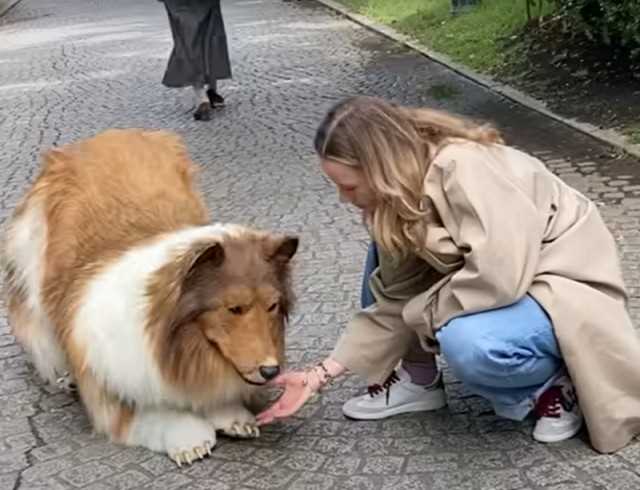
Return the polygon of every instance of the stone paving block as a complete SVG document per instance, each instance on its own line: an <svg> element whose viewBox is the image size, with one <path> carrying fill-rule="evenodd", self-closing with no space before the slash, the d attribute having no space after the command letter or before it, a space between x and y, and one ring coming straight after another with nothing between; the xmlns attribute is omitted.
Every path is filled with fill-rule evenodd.
<svg viewBox="0 0 640 490"><path fill-rule="evenodd" d="M176 464L168 458L163 455L155 454L149 458L145 461L140 464L140 467L144 469L147 472L155 476L159 476L175 470Z"/></svg>
<svg viewBox="0 0 640 490"><path fill-rule="evenodd" d="M22 472L21 478L23 482L35 485L41 485L43 481L45 481L65 470L73 467L75 463L70 459L63 459L59 458L56 459L34 464L29 467Z"/></svg>
<svg viewBox="0 0 640 490"><path fill-rule="evenodd" d="M356 447L356 452L365 455L386 455L394 453L394 447L393 449L394 440L390 438L381 438L369 435L363 435L357 438Z"/></svg>
<svg viewBox="0 0 640 490"><path fill-rule="evenodd" d="M366 474L391 475L400 473L405 462L405 458L396 456L373 456L365 458L362 472Z"/></svg>
<svg viewBox="0 0 640 490"><path fill-rule="evenodd" d="M80 488L114 474L114 469L109 466L97 461L93 461L88 463L65 470L59 476L61 479L75 487Z"/></svg>
<svg viewBox="0 0 640 490"><path fill-rule="evenodd" d="M426 454L415 456L410 456L407 461L406 473L412 473L439 472L457 472L460 468L460 457L458 454L448 453L442 454Z"/></svg>
<svg viewBox="0 0 640 490"><path fill-rule="evenodd" d="M322 470L322 472L330 475L343 476L356 474L362 463L362 459L360 457L356 456L341 455L327 460Z"/></svg>
<svg viewBox="0 0 640 490"><path fill-rule="evenodd" d="M473 471L494 470L498 470L507 469L512 466L511 461L506 453L499 451L482 451L480 452L462 454L460 460L460 467L466 469Z"/></svg>
<svg viewBox="0 0 640 490"><path fill-rule="evenodd" d="M576 467L594 477L598 476L604 473L625 469L627 466L623 459L615 455L604 455L600 456L595 456L574 461L571 463Z"/></svg>
<svg viewBox="0 0 640 490"><path fill-rule="evenodd" d="M0 474L12 473L20 471L28 467L28 463L25 452L21 450L14 450L10 451L2 451L0 454Z"/></svg>
<svg viewBox="0 0 640 490"><path fill-rule="evenodd" d="M537 465L527 469L526 474L527 478L535 484L541 487L547 487L559 483L572 483L578 480L576 469L567 463L552 462L550 463Z"/></svg>
<svg viewBox="0 0 640 490"><path fill-rule="evenodd" d="M180 473L169 473L156 478L150 483L142 487L149 490L171 490L181 488L181 487L190 485L194 482L192 479Z"/></svg>
<svg viewBox="0 0 640 490"><path fill-rule="evenodd" d="M122 448L115 445L106 445L102 439L94 444L84 447L78 451L76 456L79 461L84 462L94 460L100 460L102 461L111 456L122 451Z"/></svg>
<svg viewBox="0 0 640 490"><path fill-rule="evenodd" d="M113 490L114 487L106 483L102 482L97 482L99 483L94 483L89 485L85 487L82 487L86 490Z"/></svg>
<svg viewBox="0 0 640 490"><path fill-rule="evenodd" d="M25 433L14 436L7 437L3 442L10 450L23 452L27 452L36 446L38 442L36 438L31 432Z"/></svg>
<svg viewBox="0 0 640 490"><path fill-rule="evenodd" d="M618 456L624 459L634 467L640 472L640 444L635 444L627 447L621 450L618 454Z"/></svg>
<svg viewBox="0 0 640 490"><path fill-rule="evenodd" d="M515 467L526 467L543 465L547 463L555 462L557 457L547 448L541 445L531 445L520 448L515 448L509 452L509 457Z"/></svg>
<svg viewBox="0 0 640 490"><path fill-rule="evenodd" d="M430 488L433 490L449 490L454 488L457 490L470 490L475 489L474 480L473 476L467 473L461 472L437 472L430 475L432 482Z"/></svg>
<svg viewBox="0 0 640 490"><path fill-rule="evenodd" d="M142 462L145 461L151 457L147 449L140 447L136 447L132 448L121 448L120 452L109 457L109 464L114 467L121 469L130 466L138 465Z"/></svg>
<svg viewBox="0 0 640 490"><path fill-rule="evenodd" d="M0 488L15 488L16 483L18 479L19 474L17 471L12 473L0 474Z"/></svg>
<svg viewBox="0 0 640 490"><path fill-rule="evenodd" d="M514 469L508 469L510 470L487 471L477 474L475 478L479 489L484 490L508 490L525 489L526 483L519 471Z"/></svg>
<svg viewBox="0 0 640 490"><path fill-rule="evenodd" d="M608 490L634 490L640 488L640 476L636 473L626 470L619 470L604 474L603 474L595 478L595 481L599 483Z"/></svg>
<svg viewBox="0 0 640 490"><path fill-rule="evenodd" d="M422 475L405 475L401 476L397 476L385 477L382 487L383 490L405 489L408 490L429 490L433 488L432 483L429 477Z"/></svg>
<svg viewBox="0 0 640 490"><path fill-rule="evenodd" d="M342 437L334 437L325 439L319 438L315 441L314 448L317 451L323 454L335 455L339 456L353 454L355 446L357 441L355 439Z"/></svg>
<svg viewBox="0 0 640 490"><path fill-rule="evenodd" d="M247 463L239 462L223 462L223 464L219 465L215 473L215 479L233 486L247 479L254 479L255 481L259 481L259 476L255 478L253 476L263 474L260 468L259 468L247 459Z"/></svg>
<svg viewBox="0 0 640 490"><path fill-rule="evenodd" d="M31 455L38 461L44 461L57 458L71 453L77 446L69 440L62 440L38 447L31 451Z"/></svg>
<svg viewBox="0 0 640 490"><path fill-rule="evenodd" d="M601 490L604 488L598 484L588 484L580 482L573 482L571 483L563 483L546 487L545 486L545 490Z"/></svg>
<svg viewBox="0 0 640 490"><path fill-rule="evenodd" d="M325 474L317 474L310 473L306 474L303 474L286 487L291 490L329 490L333 488L336 488L337 482L334 478Z"/></svg>
<svg viewBox="0 0 640 490"><path fill-rule="evenodd" d="M21 490L66 490L72 487L59 481L54 478L44 478L35 482L26 482L22 481L18 488ZM90 485L86 488L94 487L94 490L105 490L105 485L101 484L94 485Z"/></svg>
<svg viewBox="0 0 640 490"><path fill-rule="evenodd" d="M234 490L242 487L237 486L232 486L228 484L216 481L214 477L206 481L195 482L185 487L191 490Z"/></svg>
<svg viewBox="0 0 640 490"><path fill-rule="evenodd" d="M140 488L150 481L150 477L139 471L133 470L129 470L108 479L109 485L114 488L120 490L127 490Z"/></svg>
<svg viewBox="0 0 640 490"><path fill-rule="evenodd" d="M243 482L247 487L261 489L275 489L287 485L295 478L296 474L288 469L282 468L277 466L270 468L270 471L260 475L255 475Z"/></svg>
<svg viewBox="0 0 640 490"><path fill-rule="evenodd" d="M327 458L319 453L310 451L296 451L288 454L286 458L279 463L281 465L286 468L296 471L318 471L321 466L323 465Z"/></svg>

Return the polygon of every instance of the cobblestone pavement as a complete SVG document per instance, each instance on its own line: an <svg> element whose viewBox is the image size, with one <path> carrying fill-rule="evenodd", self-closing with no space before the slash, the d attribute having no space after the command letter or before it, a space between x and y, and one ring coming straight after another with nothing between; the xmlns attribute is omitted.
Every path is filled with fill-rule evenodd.
<svg viewBox="0 0 640 490"><path fill-rule="evenodd" d="M194 157L205 166L200 180L217 218L299 232L303 238L294 283L301 302L291 324L288 355L293 364L309 362L328 352L344 324L356 307L366 240L357 215L338 203L331 187L319 171L310 146L314 128L327 106L341 97L357 93L377 94L412 103L425 103L496 121L512 142L540 156L557 173L602 204L602 210L621 247L634 318L639 317L640 173L637 160L618 158L598 142L498 98L408 50L332 14L311 1L245 0L223 2L235 78L221 85L229 103L209 124L192 121L190 93L163 89L160 82L170 46L170 35L162 3L151 1L107 0L24 0L0 21L0 221L4 221L28 182L36 175L40 151L117 125L172 128L186 137ZM293 419L267 428L260 439L251 442L222 440L211 458L180 471L167 458L139 448L124 449L92 435L80 405L68 396L37 381L1 315L0 328L0 489L88 488L329 489L572 489L640 489L640 443L612 456L597 456L581 438L548 447L531 441L531 423L517 424L496 418L481 399L469 396L456 380L447 375L448 409L365 424L344 420L340 404L364 388L356 378L348 378Z"/></svg>

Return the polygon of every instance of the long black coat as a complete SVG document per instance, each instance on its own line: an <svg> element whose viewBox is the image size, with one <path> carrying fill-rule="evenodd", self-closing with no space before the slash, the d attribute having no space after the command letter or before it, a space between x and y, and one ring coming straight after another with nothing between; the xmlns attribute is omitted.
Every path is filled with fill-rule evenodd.
<svg viewBox="0 0 640 490"><path fill-rule="evenodd" d="M217 80L232 78L231 69L228 51L226 35L220 5L220 0L160 0L165 4L173 37L174 44L162 82L167 87L181 87L213 83Z"/></svg>

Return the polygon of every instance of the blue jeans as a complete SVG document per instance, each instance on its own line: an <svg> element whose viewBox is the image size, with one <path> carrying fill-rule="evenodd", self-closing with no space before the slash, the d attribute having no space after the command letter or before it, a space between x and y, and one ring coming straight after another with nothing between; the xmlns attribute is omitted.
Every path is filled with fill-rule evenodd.
<svg viewBox="0 0 640 490"><path fill-rule="evenodd" d="M371 242L368 249L366 258L365 267L361 291L361 307L364 309L376 302L372 294L369 284L369 279L374 270L377 268L379 263L377 249L374 242Z"/></svg>
<svg viewBox="0 0 640 490"><path fill-rule="evenodd" d="M534 406L539 395L550 386L563 371L564 366L550 319L541 306L531 296L527 295L519 301L509 306L458 317L451 320L435 333L441 352L454 375L462 382L469 391L490 401L498 415L515 420L523 420ZM364 308L374 302L367 279L378 265L376 246L371 244L367 257L361 299Z"/></svg>

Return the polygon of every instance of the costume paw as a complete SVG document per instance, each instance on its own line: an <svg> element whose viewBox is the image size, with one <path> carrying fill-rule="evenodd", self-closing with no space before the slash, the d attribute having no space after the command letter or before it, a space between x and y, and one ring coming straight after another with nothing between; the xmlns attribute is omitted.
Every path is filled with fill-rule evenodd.
<svg viewBox="0 0 640 490"><path fill-rule="evenodd" d="M169 453L169 456L180 468L184 463L189 465L196 460L202 460L206 456L212 454L212 450L215 445L215 442L205 441L202 446L194 447L188 450L184 449L177 452Z"/></svg>
<svg viewBox="0 0 640 490"><path fill-rule="evenodd" d="M234 423L231 427L221 429L222 433L228 436L237 438L248 439L252 439L260 437L260 431L256 423L253 423Z"/></svg>
<svg viewBox="0 0 640 490"><path fill-rule="evenodd" d="M58 388L68 393L72 393L77 391L77 386L73 377L69 372L65 372L63 375L56 379L56 384Z"/></svg>
<svg viewBox="0 0 640 490"><path fill-rule="evenodd" d="M165 429L166 431L165 437L167 454L179 467L185 464L192 464L194 461L202 459L211 453L216 444L216 439L215 430L203 419L192 417L186 417L179 419L179 423L175 423Z"/></svg>
<svg viewBox="0 0 640 490"><path fill-rule="evenodd" d="M255 416L243 406L239 406L235 406L220 408L209 416L211 423L215 429L230 437L246 439L259 437L260 433Z"/></svg>

